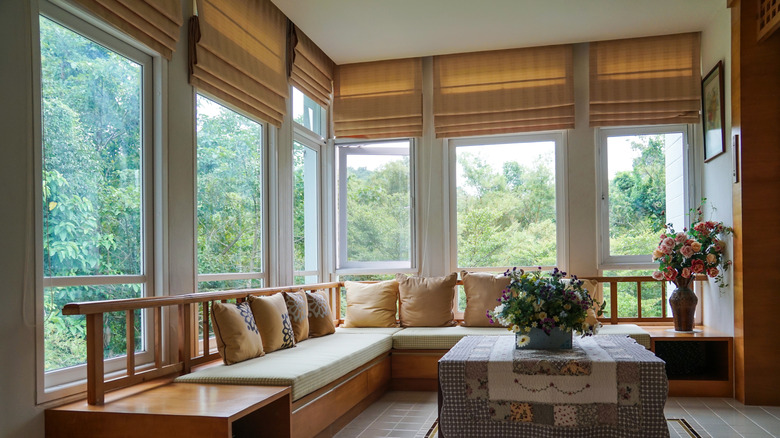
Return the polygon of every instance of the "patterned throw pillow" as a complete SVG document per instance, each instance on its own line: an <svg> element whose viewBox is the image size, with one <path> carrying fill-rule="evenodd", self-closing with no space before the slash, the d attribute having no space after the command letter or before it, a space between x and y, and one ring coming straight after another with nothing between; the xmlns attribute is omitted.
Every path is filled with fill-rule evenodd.
<svg viewBox="0 0 780 438"><path fill-rule="evenodd" d="M263 344L252 312L249 303L245 302L237 305L232 303L223 303L214 301L212 305L212 321L219 352L225 364L229 365L260 356L264 356Z"/></svg>
<svg viewBox="0 0 780 438"><path fill-rule="evenodd" d="M268 353L281 349L290 348L295 346L295 337L283 295L279 293L269 296L249 296L249 302L260 332L264 351Z"/></svg>
<svg viewBox="0 0 780 438"><path fill-rule="evenodd" d="M326 293L321 291L313 292L306 292L309 312L309 337L319 337L335 333L335 328L333 320Z"/></svg>
<svg viewBox="0 0 780 438"><path fill-rule="evenodd" d="M291 321L296 343L303 341L309 337L308 305L306 296L304 291L299 291L294 293L286 292L283 293L289 316Z"/></svg>
<svg viewBox="0 0 780 438"><path fill-rule="evenodd" d="M504 289L509 285L511 278L503 275L494 275L489 273L485 273L461 271L461 278L463 282L466 299L466 308L464 314L464 325L472 327L500 327L500 324L491 324L486 315L487 310L493 310L498 304L498 300L501 296Z"/></svg>
<svg viewBox="0 0 780 438"><path fill-rule="evenodd" d="M345 322L344 326L348 328L357 327L396 327L396 317L398 297L398 283L394 280L389 280L371 284L348 281L344 283L347 304Z"/></svg>
<svg viewBox="0 0 780 438"><path fill-rule="evenodd" d="M445 277L408 277L402 274L397 274L395 279L399 282L400 305L399 314L402 327L442 327L455 325L453 307L457 277L457 273L453 273Z"/></svg>

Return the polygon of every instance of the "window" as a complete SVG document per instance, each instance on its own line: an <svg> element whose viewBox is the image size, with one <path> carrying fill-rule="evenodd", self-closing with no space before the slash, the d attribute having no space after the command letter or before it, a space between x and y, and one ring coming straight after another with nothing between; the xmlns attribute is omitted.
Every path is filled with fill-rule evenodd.
<svg viewBox="0 0 780 438"><path fill-rule="evenodd" d="M337 269L344 270L355 269L376 273L414 268L413 247L413 208L412 163L410 159L412 140L395 140L381 142L341 144L337 146L338 174L338 247Z"/></svg>
<svg viewBox="0 0 780 438"><path fill-rule="evenodd" d="M293 106L293 120L300 126L323 138L327 138L327 113L325 109L316 102L293 86L292 88Z"/></svg>
<svg viewBox="0 0 780 438"><path fill-rule="evenodd" d="M199 291L262 287L265 279L263 239L264 219L264 182L263 163L264 125L235 112L199 94L197 100L197 252Z"/></svg>
<svg viewBox="0 0 780 438"><path fill-rule="evenodd" d="M42 149L40 153L41 191L40 216L40 263L42 322L39 326L39 358L43 376L43 399L58 386L84 379L86 356L86 319L82 316L63 316L60 311L67 302L130 298L154 295L154 282L152 208L152 62L151 57L95 29L57 8L42 4L45 15L39 16ZM123 313L107 315L104 322L106 373L124 368L126 351L126 317ZM149 360L145 341L150 319L139 311L136 315L136 363L142 364ZM78 386L67 391L58 391L58 396L77 391Z"/></svg>
<svg viewBox="0 0 780 438"><path fill-rule="evenodd" d="M451 200L453 224L453 267L477 270L502 271L510 267L554 267L563 259L563 173L563 134L547 134L451 140Z"/></svg>
<svg viewBox="0 0 780 438"><path fill-rule="evenodd" d="M294 279L296 284L318 283L320 266L319 259L319 231L320 227L319 202L319 147L310 147L298 141L293 141L293 173L294 185L293 192L294 200L293 221Z"/></svg>
<svg viewBox="0 0 780 438"><path fill-rule="evenodd" d="M658 235L666 223L674 223L676 230L687 226L688 196L687 128L683 125L664 127L605 129L600 130L601 155L600 180L602 198L601 213L602 269L652 269L651 254L658 242Z"/></svg>

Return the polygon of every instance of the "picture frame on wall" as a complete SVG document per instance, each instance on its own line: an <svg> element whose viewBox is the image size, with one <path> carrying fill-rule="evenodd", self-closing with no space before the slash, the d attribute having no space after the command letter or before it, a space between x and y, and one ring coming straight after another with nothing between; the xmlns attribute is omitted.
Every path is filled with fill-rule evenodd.
<svg viewBox="0 0 780 438"><path fill-rule="evenodd" d="M702 122L704 145L704 161L707 162L725 152L725 128L724 88L723 61L719 61L705 77L702 81Z"/></svg>

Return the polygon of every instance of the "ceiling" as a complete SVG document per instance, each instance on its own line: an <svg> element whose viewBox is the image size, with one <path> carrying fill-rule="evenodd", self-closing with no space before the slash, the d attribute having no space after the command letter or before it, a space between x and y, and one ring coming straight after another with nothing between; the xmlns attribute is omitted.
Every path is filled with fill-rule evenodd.
<svg viewBox="0 0 780 438"><path fill-rule="evenodd" d="M719 9L726 7L725 0L272 0L283 12L338 64L441 54L560 44L677 33L702 30Z"/></svg>

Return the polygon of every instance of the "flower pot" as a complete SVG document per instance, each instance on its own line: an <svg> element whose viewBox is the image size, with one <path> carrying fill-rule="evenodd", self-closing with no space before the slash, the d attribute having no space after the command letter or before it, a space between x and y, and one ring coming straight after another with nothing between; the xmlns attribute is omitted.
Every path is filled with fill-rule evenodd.
<svg viewBox="0 0 780 438"><path fill-rule="evenodd" d="M680 282L669 298L670 306L672 310L675 331L684 332L692 332L694 325L694 315L698 299L693 291L690 287L690 281L686 282Z"/></svg>
<svg viewBox="0 0 780 438"><path fill-rule="evenodd" d="M522 347L518 345L521 342L516 342L516 349L572 349L572 331L564 331L557 327L552 329L549 335L544 332L544 330L537 328L532 328L528 335L531 341ZM516 341L519 341L519 338L524 334L516 333Z"/></svg>

